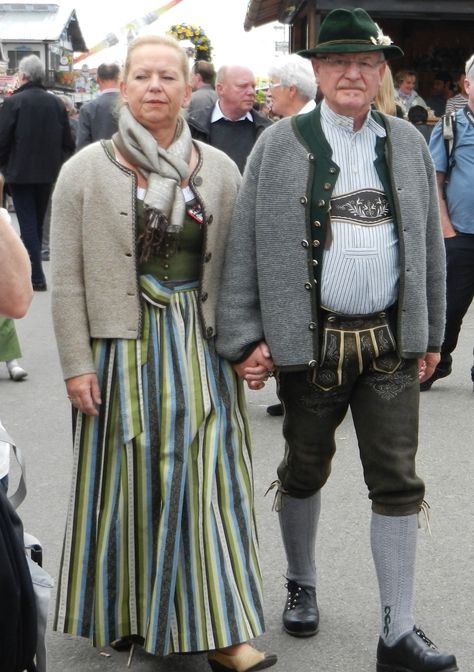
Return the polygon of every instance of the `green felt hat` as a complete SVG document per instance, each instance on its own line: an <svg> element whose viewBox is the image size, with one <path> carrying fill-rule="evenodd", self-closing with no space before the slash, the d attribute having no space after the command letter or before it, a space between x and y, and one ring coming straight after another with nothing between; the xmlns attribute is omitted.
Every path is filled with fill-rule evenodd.
<svg viewBox="0 0 474 672"><path fill-rule="evenodd" d="M321 25L316 46L312 48L298 52L300 56L309 58L319 55L337 53L378 52L382 51L387 59L403 56L403 51L392 43L391 39L383 34L380 28L364 9L358 8L352 10L344 9L335 9L328 14Z"/></svg>

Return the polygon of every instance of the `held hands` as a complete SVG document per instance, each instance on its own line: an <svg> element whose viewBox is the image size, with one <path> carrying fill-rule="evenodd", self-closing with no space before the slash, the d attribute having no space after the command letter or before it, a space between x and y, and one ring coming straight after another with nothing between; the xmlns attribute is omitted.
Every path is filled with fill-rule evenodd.
<svg viewBox="0 0 474 672"><path fill-rule="evenodd" d="M273 375L274 365L269 348L263 340L244 361L232 366L240 378L245 379L250 390L258 390L263 388L268 378Z"/></svg>
<svg viewBox="0 0 474 672"><path fill-rule="evenodd" d="M429 353L429 352L425 354L424 358L418 360L419 374L419 382L422 383L429 379L433 374L440 359L440 353Z"/></svg>
<svg viewBox="0 0 474 672"><path fill-rule="evenodd" d="M97 416L98 414L97 406L101 404L100 391L96 373L90 373L74 377L66 380L67 393L72 405L86 415Z"/></svg>

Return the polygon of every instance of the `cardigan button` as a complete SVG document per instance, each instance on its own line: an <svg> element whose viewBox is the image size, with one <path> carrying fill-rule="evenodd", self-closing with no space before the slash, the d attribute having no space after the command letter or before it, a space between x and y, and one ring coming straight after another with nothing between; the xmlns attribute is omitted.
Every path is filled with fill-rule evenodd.
<svg viewBox="0 0 474 672"><path fill-rule="evenodd" d="M314 259L312 259L311 262L312 266L314 267L318 265L318 261Z"/></svg>
<svg viewBox="0 0 474 672"><path fill-rule="evenodd" d="M304 285L305 289L309 291L312 290L312 284L310 282L306 282Z"/></svg>
<svg viewBox="0 0 474 672"><path fill-rule="evenodd" d="M214 332L214 331L213 327L207 327L206 332L206 336L209 338L213 336Z"/></svg>
<svg viewBox="0 0 474 672"><path fill-rule="evenodd" d="M301 198L300 196L300 203L303 205L307 205L308 201L307 197L306 196L302 196Z"/></svg>
<svg viewBox="0 0 474 672"><path fill-rule="evenodd" d="M211 252L207 252L204 258L205 263L208 263L211 259L212 258L212 254Z"/></svg>
<svg viewBox="0 0 474 672"><path fill-rule="evenodd" d="M311 331L314 331L317 327L316 323L314 322L310 322L308 326Z"/></svg>
<svg viewBox="0 0 474 672"><path fill-rule="evenodd" d="M193 183L197 186L198 186L202 185L203 181L202 177L198 176L196 178L195 176Z"/></svg>
<svg viewBox="0 0 474 672"><path fill-rule="evenodd" d="M320 241L318 240L313 240L312 243L313 247L317 248L318 247L320 246Z"/></svg>
<svg viewBox="0 0 474 672"><path fill-rule="evenodd" d="M317 364L316 360L310 360L308 363L308 367L313 368L314 368L318 365Z"/></svg>
<svg viewBox="0 0 474 672"><path fill-rule="evenodd" d="M323 199L319 199L317 205L320 207L324 207L326 205L326 201Z"/></svg>
<svg viewBox="0 0 474 672"><path fill-rule="evenodd" d="M335 322L336 318L334 315L330 315L329 317L328 315L327 321L331 323Z"/></svg>
<svg viewBox="0 0 474 672"><path fill-rule="evenodd" d="M125 256L128 257L132 257L132 253L131 252L127 252L126 254L125 252Z"/></svg>
<svg viewBox="0 0 474 672"><path fill-rule="evenodd" d="M206 292L204 292L201 296L201 301L203 302L207 301L208 297L208 293Z"/></svg>
<svg viewBox="0 0 474 672"><path fill-rule="evenodd" d="M305 240L301 241L301 243L302 247L306 249L309 248L309 242L306 240Z"/></svg>
<svg viewBox="0 0 474 672"><path fill-rule="evenodd" d="M336 168L332 166L329 169L329 173L331 174L335 174L336 172Z"/></svg>
<svg viewBox="0 0 474 672"><path fill-rule="evenodd" d="M332 188L332 184L328 182L326 182L325 184L324 182L323 188L324 190L328 191Z"/></svg>
<svg viewBox="0 0 474 672"><path fill-rule="evenodd" d="M308 161L313 162L314 160L314 154L312 153L308 153L307 156Z"/></svg>
<svg viewBox="0 0 474 672"><path fill-rule="evenodd" d="M212 214L211 213L207 219L207 223L208 225L212 224L213 220L214 219Z"/></svg>
<svg viewBox="0 0 474 672"><path fill-rule="evenodd" d="M317 228L320 228L321 226L321 222L319 220L315 220L313 223L313 226Z"/></svg>

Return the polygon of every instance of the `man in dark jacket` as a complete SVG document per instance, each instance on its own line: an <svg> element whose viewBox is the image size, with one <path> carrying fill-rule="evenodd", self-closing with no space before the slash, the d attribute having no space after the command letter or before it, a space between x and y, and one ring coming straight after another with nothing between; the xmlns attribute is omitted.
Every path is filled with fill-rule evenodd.
<svg viewBox="0 0 474 672"><path fill-rule="evenodd" d="M80 110L76 143L76 149L78 150L91 143L103 139L109 139L118 129L117 106L120 92L119 85L120 67L116 64L101 63L97 70L97 81L100 91L97 97L83 105Z"/></svg>
<svg viewBox="0 0 474 672"><path fill-rule="evenodd" d="M64 160L74 152L74 146L66 110L61 100L46 91L43 85L45 71L41 61L35 54L24 58L20 61L18 77L20 86L11 97L5 99L0 115L0 168L10 189L18 219L22 239L28 251L32 266L32 282L34 291L43 291L47 289L41 258L41 246L43 222L52 188Z"/></svg>
<svg viewBox="0 0 474 672"><path fill-rule="evenodd" d="M217 73L216 91L218 98L215 104L210 100L208 105L197 110L193 110L188 114L187 119L192 135L195 139L203 141L225 152L237 165L242 173L247 159L257 139L266 127L272 122L252 108L255 102L255 77L249 69L239 66L223 66Z"/></svg>

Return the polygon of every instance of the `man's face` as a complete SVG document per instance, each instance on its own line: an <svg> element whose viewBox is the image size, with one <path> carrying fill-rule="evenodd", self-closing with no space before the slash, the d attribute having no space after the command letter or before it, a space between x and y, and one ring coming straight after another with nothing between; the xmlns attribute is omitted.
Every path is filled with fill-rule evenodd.
<svg viewBox="0 0 474 672"><path fill-rule="evenodd" d="M386 66L380 53L363 52L352 54L332 54L325 57L313 58L312 62L318 84L330 108L337 113L345 116L356 117L366 114L379 89Z"/></svg>
<svg viewBox="0 0 474 672"><path fill-rule="evenodd" d="M273 113L281 117L289 116L289 106L291 102L290 93L290 88L282 86L278 79L274 77L272 77L269 88L268 96L271 102L271 109Z"/></svg>
<svg viewBox="0 0 474 672"><path fill-rule="evenodd" d="M246 68L235 66L230 66L225 73L224 79L216 85L216 90L218 94L222 111L231 118L239 118L243 116L252 109L255 102L255 95L256 85L254 76L252 72Z"/></svg>
<svg viewBox="0 0 474 672"><path fill-rule="evenodd" d="M464 81L464 86L466 93L468 97L468 105L470 109L474 112L474 82L470 81L467 77Z"/></svg>

